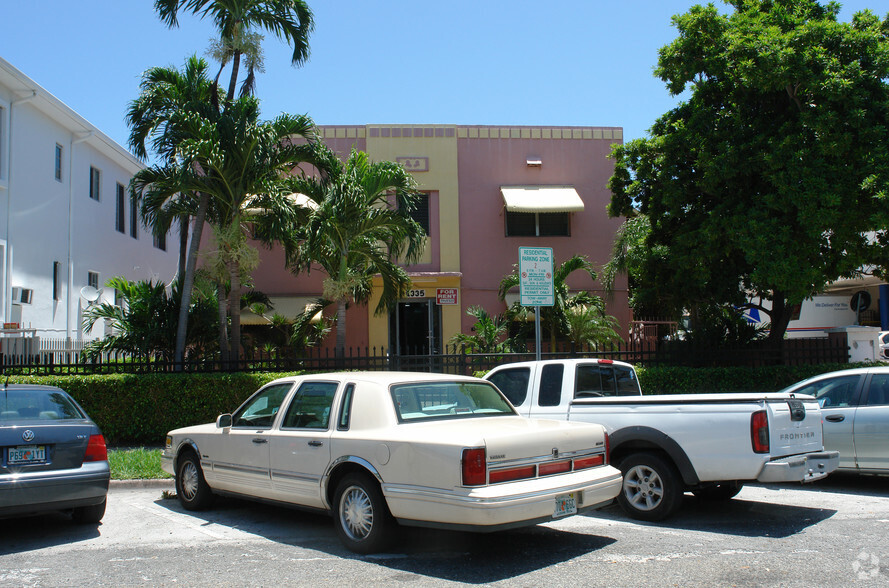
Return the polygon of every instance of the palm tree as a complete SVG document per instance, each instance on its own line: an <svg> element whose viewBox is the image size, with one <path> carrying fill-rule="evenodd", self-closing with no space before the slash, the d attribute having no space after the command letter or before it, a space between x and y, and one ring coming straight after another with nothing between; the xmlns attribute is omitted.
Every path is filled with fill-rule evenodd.
<svg viewBox="0 0 889 588"><path fill-rule="evenodd" d="M509 349L509 340L503 340L508 330L508 325L502 322L499 316L491 316L482 306L471 306L466 309L466 314L477 319L473 327L475 334L471 335L460 333L453 336L450 340L451 345L463 345L472 347L479 353L503 353Z"/></svg>
<svg viewBox="0 0 889 588"><path fill-rule="evenodd" d="M309 57L308 38L314 28L313 14L304 0L155 0L155 9L163 22L172 28L178 26L178 14L180 10L212 18L219 34L221 43L231 57L232 68L226 100L230 102L234 99L241 58L245 51L245 47L255 47L257 38L249 38L255 28L271 32L278 38L285 41L293 47L292 62L294 66L302 65ZM245 94L250 92L251 82L246 87Z"/></svg>
<svg viewBox="0 0 889 588"><path fill-rule="evenodd" d="M214 98L215 88L207 75L208 63L194 56L187 60L182 72L173 68L157 67L147 70L142 77L140 96L129 105L126 119L131 131L128 143L138 157L146 159L148 155L146 144L150 141L153 150L163 162L174 163L181 155L182 144L187 138L188 118L195 115L213 121L219 114L213 103L218 103L218 96ZM173 362L179 364L184 360L186 335L199 247L210 202L208 194L183 191L173 191L166 199L156 199L142 209L143 221L157 234L165 234L176 217L180 219L180 237L187 241L189 219L194 216L194 226L186 257L184 272L180 272L182 296ZM134 206L142 199L131 189Z"/></svg>
<svg viewBox="0 0 889 588"><path fill-rule="evenodd" d="M302 209L306 215L305 224L292 226L289 240L283 240L289 268L297 274L319 266L327 275L324 285L323 299L337 302L336 346L339 353L345 348L347 302L352 301L359 304L367 303L372 293L372 278L379 273L382 278L382 291L375 313L380 314L389 310L410 286L410 277L396 260L409 264L418 261L425 243L425 231L409 214L416 205L416 181L404 168L392 161L372 162L364 152L353 150L346 161L342 162L331 149L319 141L315 150L315 164L321 174L317 176L301 175L295 179L295 191L306 196L313 204Z"/></svg>
<svg viewBox="0 0 889 588"><path fill-rule="evenodd" d="M133 189L149 209L161 208L157 203L164 202L180 191L207 194L211 202L212 222L216 227L220 259L228 269L229 285L229 311L231 315L230 350L237 356L240 340L240 303L243 278L241 263L248 255L245 234L252 222L262 221L274 225L287 223L293 225L300 210L288 197L294 179L290 170L313 157L314 123L309 117L283 114L269 122L259 122L259 101L248 96L237 99L217 117L188 116L183 128L186 137L181 144L181 157L175 162L162 166L153 166L139 172L133 181ZM295 138L305 139L299 143Z"/></svg>
<svg viewBox="0 0 889 588"><path fill-rule="evenodd" d="M541 320L549 326L551 347L554 349L557 335L566 333L568 329L566 313L567 309L580 306L587 306L595 304L598 297L593 296L584 291L571 294L567 282L568 276L577 270L587 273L593 281L598 277L592 264L585 256L575 255L561 264L554 272L553 276L554 296L554 304L550 307L540 307ZM511 273L503 278L499 286L498 295L500 300L505 300L506 294L512 289L520 285L520 277L517 265Z"/></svg>

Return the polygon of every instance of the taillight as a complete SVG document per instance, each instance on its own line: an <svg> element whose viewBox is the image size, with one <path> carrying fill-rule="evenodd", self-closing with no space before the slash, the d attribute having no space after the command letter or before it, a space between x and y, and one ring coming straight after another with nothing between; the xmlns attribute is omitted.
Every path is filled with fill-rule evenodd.
<svg viewBox="0 0 889 588"><path fill-rule="evenodd" d="M574 470L576 471L604 465L607 461L604 454L598 454L593 456L584 458L576 459L574 462Z"/></svg>
<svg viewBox="0 0 889 588"><path fill-rule="evenodd" d="M461 460L463 485L468 486L478 486L485 485L487 481L486 460L486 453L484 448L474 448L472 449L464 449Z"/></svg>
<svg viewBox="0 0 889 588"><path fill-rule="evenodd" d="M598 364L603 365L611 365L613 364L613 360L609 359L599 359L598 362Z"/></svg>
<svg viewBox="0 0 889 588"><path fill-rule="evenodd" d="M539 475L543 476L567 472L571 471L572 463L569 459L565 461L545 463L539 466Z"/></svg>
<svg viewBox="0 0 889 588"><path fill-rule="evenodd" d="M768 453L770 449L770 445L767 413L764 409L753 413L751 417L751 440L754 453Z"/></svg>
<svg viewBox="0 0 889 588"><path fill-rule="evenodd" d="M534 465L514 468L497 470L492 470L489 475L490 484L524 479L534 478L536 473Z"/></svg>
<svg viewBox="0 0 889 588"><path fill-rule="evenodd" d="M107 447L103 435L99 434L90 436L84 458L84 462L107 461Z"/></svg>

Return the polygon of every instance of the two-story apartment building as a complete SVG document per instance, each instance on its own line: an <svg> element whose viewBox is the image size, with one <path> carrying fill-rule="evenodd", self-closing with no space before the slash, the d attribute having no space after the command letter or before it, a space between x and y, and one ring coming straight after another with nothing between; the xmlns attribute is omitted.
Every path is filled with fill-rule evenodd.
<svg viewBox="0 0 889 588"><path fill-rule="evenodd" d="M396 353L419 349L436 352L457 332L469 333L475 319L466 315L467 307L478 305L495 315L507 308L498 298L498 284L517 265L519 246L551 247L556 266L575 254L585 255L599 268L609 259L613 237L622 220L609 218L605 208L611 197L607 185L614 166L608 157L612 144L622 142L622 128L613 127L394 125L323 126L319 129L326 142L344 158L352 147L367 152L372 159L398 161L411 171L424 195L416 218L426 229L428 240L423 260L408 268L414 288L389 316L374 316L375 299L367 306L350 306L347 316L347 346L355 348L389 349ZM270 295L277 311L285 315L301 312L306 303L320 294L322 275L293 276L285 270L281 251L262 251L262 262L254 275L254 287ZM613 298L607 300L607 309L626 331L630 318L626 281L620 281ZM569 279L570 288L603 295L601 285L578 272ZM249 312L243 320L251 323Z"/></svg>
<svg viewBox="0 0 889 588"><path fill-rule="evenodd" d="M91 303L115 300L115 293L104 288L105 282L114 275L133 280L150 279L169 282L176 272L178 255L175 233L168 236L171 246L143 228L138 212L131 204L126 187L135 172L144 166L139 160L10 63L0 58L0 320L4 327L1 338L7 351L20 336L73 340L103 336L105 327L101 323L90 333L82 333L83 310Z"/></svg>

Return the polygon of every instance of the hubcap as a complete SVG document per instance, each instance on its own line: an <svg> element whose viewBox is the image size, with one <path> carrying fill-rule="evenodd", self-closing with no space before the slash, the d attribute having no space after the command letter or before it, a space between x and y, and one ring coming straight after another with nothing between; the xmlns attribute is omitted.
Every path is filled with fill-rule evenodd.
<svg viewBox="0 0 889 588"><path fill-rule="evenodd" d="M626 500L635 508L642 511L649 511L654 509L662 502L664 494L664 484L656 471L646 465L637 465L628 471L624 477L623 490Z"/></svg>
<svg viewBox="0 0 889 588"><path fill-rule="evenodd" d="M181 481L180 483L182 492L185 499L189 501L193 500L198 490L198 473L197 468L192 461L187 461L181 469L180 474Z"/></svg>
<svg viewBox="0 0 889 588"><path fill-rule="evenodd" d="M350 486L342 495L340 503L339 514L343 529L352 540L361 540L366 538L372 530L374 513L370 498L364 489L358 486Z"/></svg>

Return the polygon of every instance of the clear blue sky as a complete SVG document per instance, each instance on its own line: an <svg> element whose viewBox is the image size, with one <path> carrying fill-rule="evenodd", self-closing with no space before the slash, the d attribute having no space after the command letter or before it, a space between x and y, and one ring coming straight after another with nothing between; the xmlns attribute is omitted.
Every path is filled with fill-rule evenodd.
<svg viewBox="0 0 889 588"><path fill-rule="evenodd" d="M318 124L426 123L432 124L623 126L625 139L641 138L657 117L677 103L652 72L659 48L676 38L670 18L697 3L692 0L471 0L430 1L426 0L308 0L317 21L308 64L301 68L290 67L290 48L269 34L264 42L266 72L258 77L257 95L262 101L263 118L270 119L282 112L311 115ZM141 72L152 66L181 66L190 54L204 55L214 34L211 23L182 13L179 29L167 29L156 16L153 0L6 0L0 12L0 55L123 146L129 133L123 119L128 103L137 96ZM841 20L848 21L854 12L867 7L885 17L886 0L844 0Z"/></svg>

